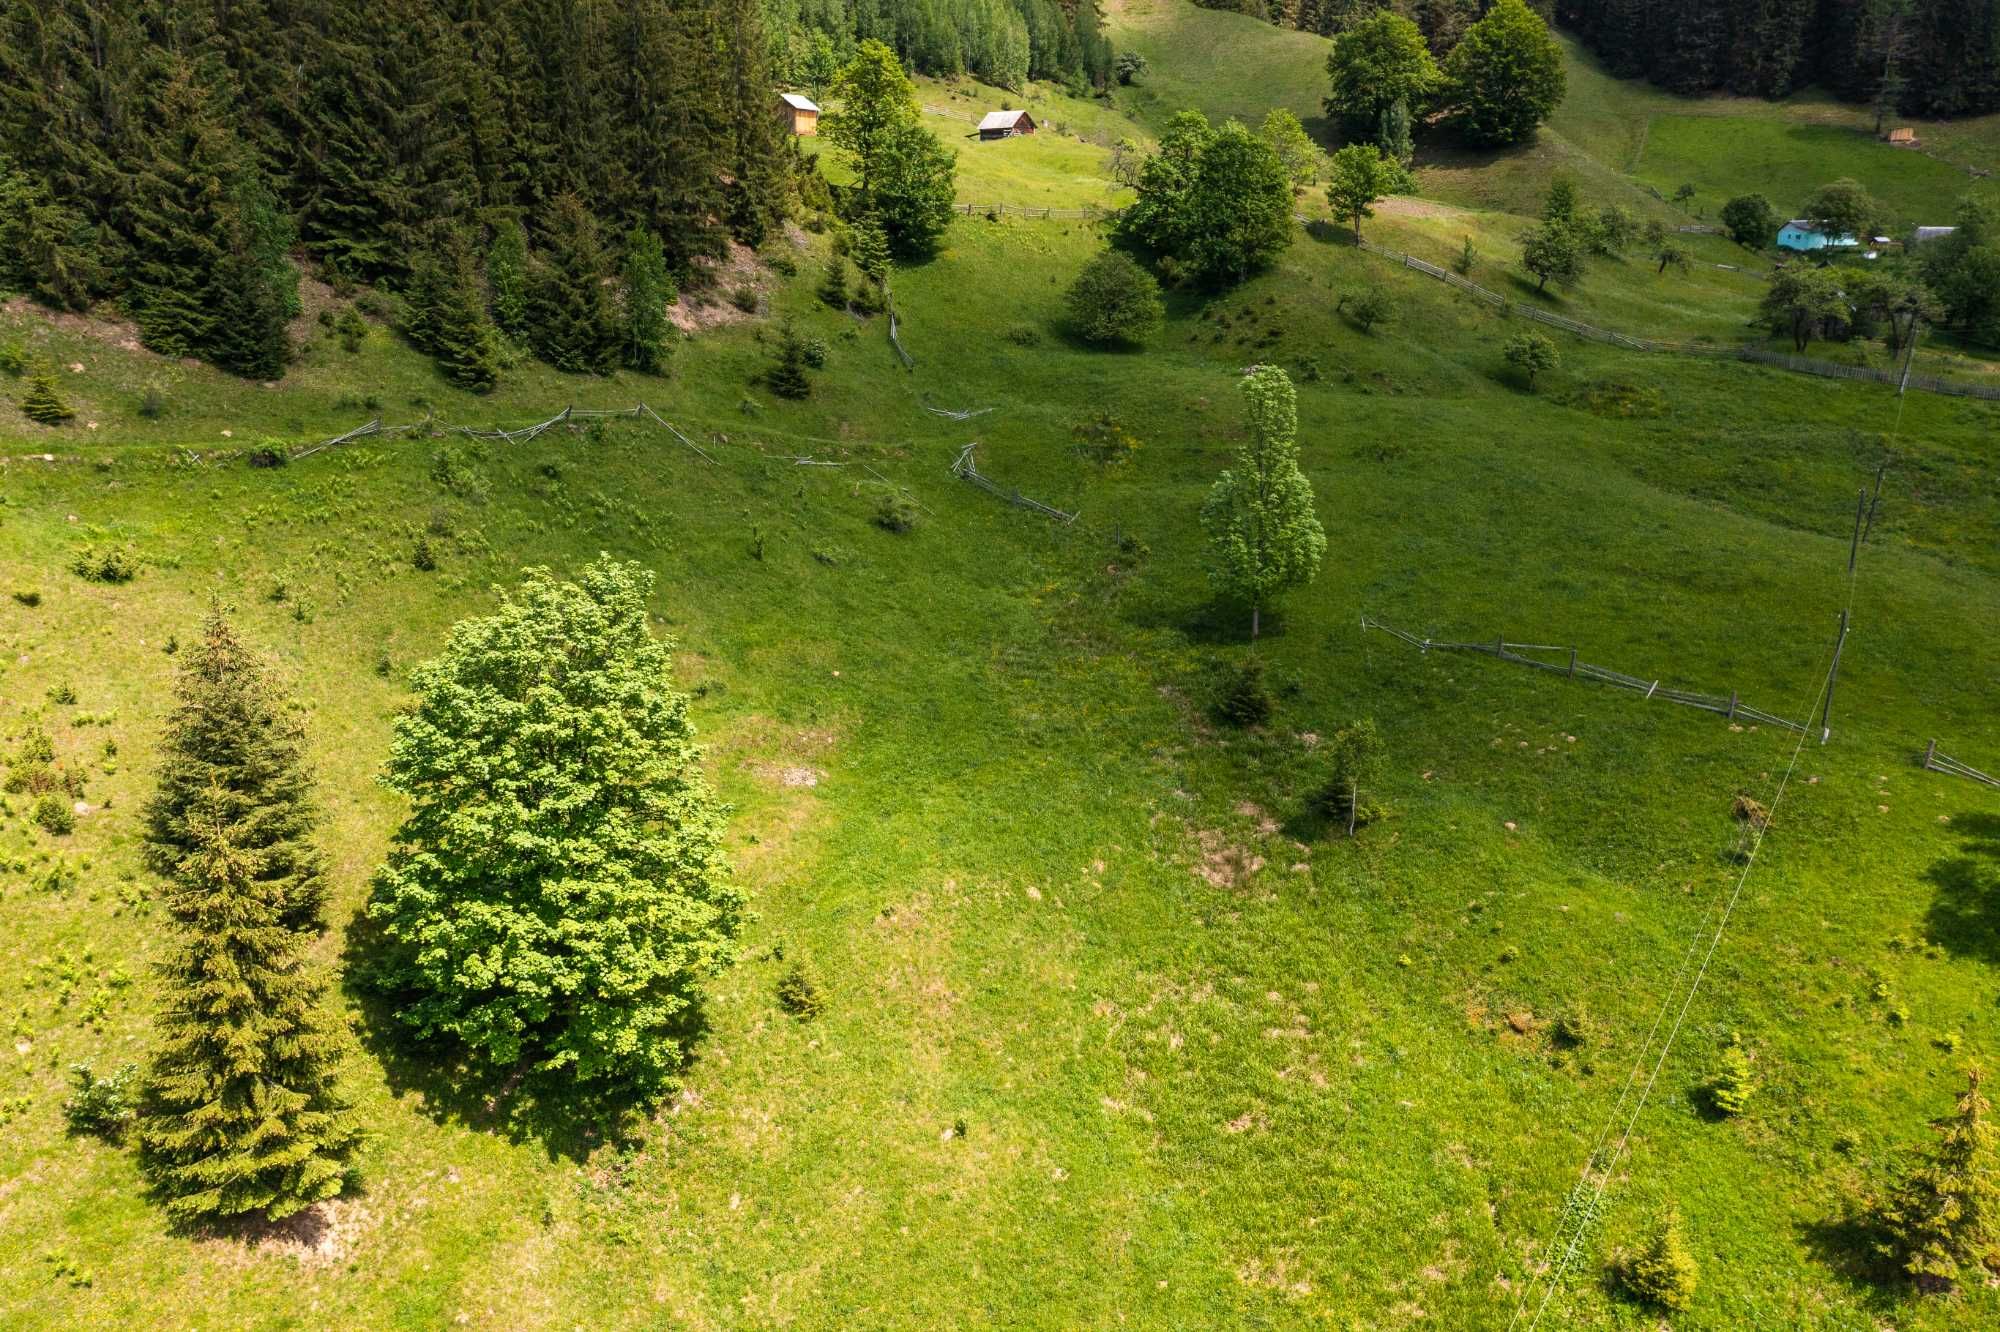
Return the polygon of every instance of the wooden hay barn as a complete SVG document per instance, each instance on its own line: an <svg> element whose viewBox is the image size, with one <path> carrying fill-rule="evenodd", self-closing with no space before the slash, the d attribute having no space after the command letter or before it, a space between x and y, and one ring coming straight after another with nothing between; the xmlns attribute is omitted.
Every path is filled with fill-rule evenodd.
<svg viewBox="0 0 2000 1332"><path fill-rule="evenodd" d="M806 96L794 93L781 93L778 111L793 135L802 137L817 135L817 122L822 109Z"/></svg>
<svg viewBox="0 0 2000 1332"><path fill-rule="evenodd" d="M1033 135L1038 128L1031 116L1024 110L1003 110L988 113L979 123L978 136L982 141L1002 139L1019 135Z"/></svg>

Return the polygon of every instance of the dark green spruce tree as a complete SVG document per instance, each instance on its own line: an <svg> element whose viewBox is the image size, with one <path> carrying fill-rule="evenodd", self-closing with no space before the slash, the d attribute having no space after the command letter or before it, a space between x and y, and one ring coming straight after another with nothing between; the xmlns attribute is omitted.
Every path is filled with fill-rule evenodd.
<svg viewBox="0 0 2000 1332"><path fill-rule="evenodd" d="M165 876L197 849L200 840L190 825L199 806L211 822L218 822L235 853L252 862L255 883L282 904L279 922L289 929L320 931L326 894L324 859L312 840L317 818L303 729L259 658L245 645L220 611L213 610L204 618L200 641L180 653L174 706L163 732L157 790L145 809L145 839L150 869Z"/></svg>
<svg viewBox="0 0 2000 1332"><path fill-rule="evenodd" d="M202 642L182 666L159 791L148 813L148 853L170 882L163 901L174 935L160 970L164 993L137 1124L142 1163L171 1217L197 1223L251 1214L275 1220L341 1194L359 1129L335 1083L347 1039L327 1007L327 987L306 962L312 931L288 923L304 914L317 925L318 858L309 841L313 822L296 731L277 720L263 670L217 612L204 623Z"/></svg>
<svg viewBox="0 0 2000 1332"><path fill-rule="evenodd" d="M530 281L528 321L530 342L539 357L559 369L575 373L606 373L615 365L618 343L618 324L607 283L609 264L596 220L579 196L568 193L555 200L546 223L543 250Z"/></svg>
<svg viewBox="0 0 2000 1332"><path fill-rule="evenodd" d="M433 358L441 372L455 385L481 393L490 391L498 382L499 362L494 329L488 318L485 295L470 243L461 227L439 222L430 231L425 249L414 263L406 301L405 331L414 345Z"/></svg>

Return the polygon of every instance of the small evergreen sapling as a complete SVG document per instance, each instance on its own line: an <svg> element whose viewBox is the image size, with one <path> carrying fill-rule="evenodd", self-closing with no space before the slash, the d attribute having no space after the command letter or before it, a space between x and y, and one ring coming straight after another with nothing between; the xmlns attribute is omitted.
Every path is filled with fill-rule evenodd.
<svg viewBox="0 0 2000 1332"><path fill-rule="evenodd" d="M1965 1277L1977 1278L1981 1266L1991 1263L2000 1240L2000 1132L1991 1119L1991 1105L1982 1093L1982 1073L1976 1066L1968 1071L1968 1087L1958 1100L1955 1114L1937 1123L1938 1140L1904 1169L1887 1199L1878 1206L1875 1218L1882 1233L1881 1253L1928 1290L1946 1291Z"/></svg>
<svg viewBox="0 0 2000 1332"><path fill-rule="evenodd" d="M842 310L847 308L849 301L849 278L847 262L843 256L834 255L827 265L824 278L817 289L817 295L822 303L833 309Z"/></svg>
<svg viewBox="0 0 2000 1332"><path fill-rule="evenodd" d="M804 343L791 321L787 320L782 326L777 357L765 374L765 381L771 391L781 397L794 400L802 400L810 396L812 390Z"/></svg>
<svg viewBox="0 0 2000 1332"><path fill-rule="evenodd" d="M73 1091L63 1104L62 1109L67 1129L74 1134L97 1136L114 1143L120 1142L136 1114L133 1100L138 1071L136 1065L124 1064L107 1076L99 1077L88 1062L70 1065L69 1073Z"/></svg>
<svg viewBox="0 0 2000 1332"><path fill-rule="evenodd" d="M1658 1223L1644 1248L1625 1257L1615 1269L1621 1285L1636 1298L1670 1311L1681 1311L1689 1307L1700 1278L1698 1265L1687 1245L1678 1209L1670 1206Z"/></svg>
<svg viewBox="0 0 2000 1332"><path fill-rule="evenodd" d="M45 425L60 425L74 418L75 413L59 391L52 366L46 360L34 364L28 374L25 388L19 402L22 412L32 420Z"/></svg>
<svg viewBox="0 0 2000 1332"><path fill-rule="evenodd" d="M1729 1043L1722 1049L1716 1074L1707 1089L1710 1102L1718 1113L1727 1116L1738 1116L1746 1111L1757 1086L1751 1059L1738 1034L1732 1033Z"/></svg>

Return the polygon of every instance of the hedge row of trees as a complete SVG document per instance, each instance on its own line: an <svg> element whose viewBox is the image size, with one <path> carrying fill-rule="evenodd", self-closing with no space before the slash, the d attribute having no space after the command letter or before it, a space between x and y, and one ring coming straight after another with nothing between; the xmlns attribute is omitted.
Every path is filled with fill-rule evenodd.
<svg viewBox="0 0 2000 1332"><path fill-rule="evenodd" d="M771 44L770 65L785 80L818 93L824 89L862 41L878 40L895 52L902 62L922 74L947 76L968 73L997 86L1020 89L1030 78L1064 83L1077 90L1105 88L1113 75L1113 49L1104 34L1098 0L761 0Z"/></svg>
<svg viewBox="0 0 2000 1332"><path fill-rule="evenodd" d="M702 776L685 698L668 685L668 647L649 632L650 573L603 557L572 583L535 569L493 614L457 624L439 657L413 672L414 705L399 714L385 780L410 806L374 883L363 926L376 932L364 985L382 995L407 1036L500 1082L525 1078L580 1108L644 1105L659 1096L684 1063L703 981L728 964L744 904L721 856L722 810ZM170 925L153 1053L130 1106L126 1070L101 1080L79 1065L71 1124L115 1137L131 1122L145 1170L170 1214L182 1221L285 1216L348 1191L361 1130L339 1080L352 1043L311 949L325 927L326 863L316 843L318 812L299 715L219 609L181 657L155 793L145 812L146 848Z"/></svg>
<svg viewBox="0 0 2000 1332"><path fill-rule="evenodd" d="M500 226L518 221L537 260L573 244L577 214L613 237L643 228L657 238L670 271L685 276L732 238L758 243L786 212L794 165L773 112L759 0L332 0L306 7L283 0L0 0L0 281L63 309L118 298L157 351L206 357L247 375L272 375L289 355L284 326L298 308L295 247L337 279L406 285L426 262L454 266L459 248L482 253Z"/></svg>
<svg viewBox="0 0 2000 1332"><path fill-rule="evenodd" d="M1386 8L1346 27L1336 39L1327 63L1331 89L1323 105L1349 140L1368 140L1407 166L1410 158L1412 121L1441 114L1469 140L1484 145L1507 145L1530 137L1560 103L1567 89L1562 52L1543 19L1519 0L1496 0L1481 19L1465 28L1441 63L1416 22Z"/></svg>
<svg viewBox="0 0 2000 1332"><path fill-rule="evenodd" d="M1937 116L1977 114L2000 108L2000 0L1556 0L1556 15L1622 77L1646 77L1673 91L1690 94L1717 89L1776 98L1811 84L1823 84L1849 100L1875 100L1885 111Z"/></svg>

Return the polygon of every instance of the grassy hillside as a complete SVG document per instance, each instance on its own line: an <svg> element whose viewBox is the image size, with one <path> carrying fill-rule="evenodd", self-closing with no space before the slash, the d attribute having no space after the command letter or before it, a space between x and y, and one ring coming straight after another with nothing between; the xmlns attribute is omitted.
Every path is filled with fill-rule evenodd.
<svg viewBox="0 0 2000 1332"><path fill-rule="evenodd" d="M1184 0L1110 0L1106 5L1107 31L1119 48L1144 54L1152 68L1135 85L1117 90L1117 102L1133 116L1157 129L1181 109L1199 109L1216 121L1233 118L1255 127L1272 107L1292 109L1313 136L1326 142L1329 132L1321 104L1325 91L1325 62L1331 43L1315 35L1279 28L1249 16L1196 7Z"/></svg>
<svg viewBox="0 0 2000 1332"><path fill-rule="evenodd" d="M0 991L16 1055L0 1071L0 1327L241 1328L870 1328L1505 1327L1690 944L1742 873L1732 802L1796 775L1578 1266L1543 1326L1637 1329L1658 1322L1600 1281L1604 1262L1677 1201L1703 1275L1678 1329L1974 1329L2000 1320L2000 1290L1924 1301L1874 1277L1852 1211L1999 1048L2000 793L1917 768L1923 744L2000 769L2000 495L1991 482L1996 406L1823 380L1561 341L1563 365L1529 395L1500 362L1518 321L1338 240L1302 234L1274 269L1224 296L1181 293L1145 352L1086 351L1060 325L1061 291L1104 240L1085 223L960 218L939 256L896 277L910 372L884 334L813 300L825 241L801 235L687 300L697 331L664 377L573 378L523 364L490 399L457 393L379 324L353 354L315 329L332 293L309 292L304 362L270 387L150 356L123 325L0 309L0 332L55 358L80 417L57 431L0 414L0 761L34 725L86 773L88 811L64 838L31 827L20 795L0 795ZM630 1141L608 1142L456 1078L351 989L364 1187L315 1228L219 1237L171 1233L124 1151L62 1131L66 1066L144 1057L162 920L136 844L174 657L212 596L281 664L304 705L327 816L335 918L318 960L351 964L352 923L399 812L376 780L409 668L528 564L574 570L602 550L644 562L730 818L729 852L757 910L681 1092ZM1240 435L1237 375L1268 360L1298 379L1304 460L1331 543L1322 577L1265 618L1276 716L1248 732L1216 719L1217 676L1247 654L1243 609L1215 602L1202 575L1198 506ZM1575 644L1585 660L1798 717L1813 710L1839 610L1852 607L1829 743L1359 630L1363 612L1433 638ZM1450 200L1398 200L1368 226L1381 242L1443 260L1473 235L1483 282L1512 293L1510 238L1546 183L1547 158L1463 164ZM1601 263L1552 309L1726 339L1756 280L1710 268L1664 281L1637 260ZM631 421L555 431L529 443L377 439L266 470L218 455L262 441L319 439L370 418L509 424L644 399L714 458ZM1327 735L1367 715L1388 741L1382 821L1348 842L1310 812ZM1087 196L1100 148L1051 134L961 156L961 186ZM1156 42L1154 88L1201 88L1199 33L1303 46L1240 17L1127 0L1116 21ZM781 315L830 347L810 401L780 402L757 383ZM1751 1049L1760 1090L1742 1118L1714 1119L1701 1092L1732 1032ZM969 441L985 472L1081 517L1058 527L946 474ZM1079 457L1071 430L1107 409L1142 443L1120 466ZM820 979L828 1010L801 1024L776 1004L777 977L799 959ZM78 548L110 543L142 561L131 583L94 585L69 570ZM1891 464L1853 584L1845 577L1854 498ZM884 487L906 487L924 506L910 534L871 522ZM1364 335L1342 299L1369 284L1391 296L1392 317ZM927 84L927 105L969 111L994 93ZM1231 64L1210 106L1256 96L1253 75ZM1121 125L1085 103L1060 109L1090 139ZM1576 122L1543 142L1598 143ZM958 423L925 408L994 409Z"/></svg>

